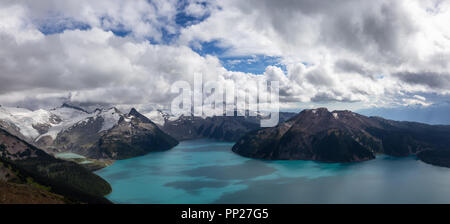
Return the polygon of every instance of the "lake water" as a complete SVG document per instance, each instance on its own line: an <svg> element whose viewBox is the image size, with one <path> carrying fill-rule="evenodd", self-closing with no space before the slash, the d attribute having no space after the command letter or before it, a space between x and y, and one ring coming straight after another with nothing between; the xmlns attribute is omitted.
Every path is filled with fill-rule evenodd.
<svg viewBox="0 0 450 224"><path fill-rule="evenodd" d="M83 159L87 158L83 156L78 154L72 153L59 153L55 154L56 159L57 158L64 159Z"/></svg>
<svg viewBox="0 0 450 224"><path fill-rule="evenodd" d="M145 156L115 162L113 165L96 172L111 184L113 191L107 198L116 203L156 203L160 204L175 203L450 203L450 169L433 166L419 161L416 157L396 158L385 156L380 156L374 160L365 162L348 164L331 164L308 161L266 161L254 160L241 157L231 152L232 143L227 143L210 140L194 140L181 142L176 148L165 152L152 153Z"/></svg>

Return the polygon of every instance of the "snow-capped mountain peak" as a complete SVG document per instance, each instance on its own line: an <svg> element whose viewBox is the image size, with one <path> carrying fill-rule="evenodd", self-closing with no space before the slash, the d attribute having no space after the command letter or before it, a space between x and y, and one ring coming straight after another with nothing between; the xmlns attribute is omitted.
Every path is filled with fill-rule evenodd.
<svg viewBox="0 0 450 224"><path fill-rule="evenodd" d="M96 117L101 117L103 120L102 128L98 131L100 132L108 130L112 128L116 125L117 125L121 117L124 116L118 109L114 108L110 108L105 110L106 109L98 110L95 112L97 113Z"/></svg>

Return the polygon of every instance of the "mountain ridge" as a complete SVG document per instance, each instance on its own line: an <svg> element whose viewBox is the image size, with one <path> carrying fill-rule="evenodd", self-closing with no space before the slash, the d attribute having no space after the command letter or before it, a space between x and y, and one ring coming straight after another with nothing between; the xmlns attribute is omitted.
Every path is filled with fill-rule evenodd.
<svg viewBox="0 0 450 224"><path fill-rule="evenodd" d="M208 138L225 141L232 142L236 141L249 132L255 130L260 129L260 120L266 117L260 116L238 116L235 112L235 116L210 116L212 117L186 116L182 115L178 118L166 119L163 123L158 125L162 128L161 129L178 140L188 140L202 138ZM292 117L295 113L280 112L280 123Z"/></svg>
<svg viewBox="0 0 450 224"><path fill-rule="evenodd" d="M385 154L395 156L405 156L419 153L426 150L449 149L450 140L447 140L450 135L450 126L433 126L411 122L398 122L375 117L368 117L349 111L328 111L325 107L311 110L305 110L287 121L273 128L260 129L247 134L234 145L232 150L239 155L253 158L273 160L312 160L326 162L354 162L374 159L377 154Z"/></svg>

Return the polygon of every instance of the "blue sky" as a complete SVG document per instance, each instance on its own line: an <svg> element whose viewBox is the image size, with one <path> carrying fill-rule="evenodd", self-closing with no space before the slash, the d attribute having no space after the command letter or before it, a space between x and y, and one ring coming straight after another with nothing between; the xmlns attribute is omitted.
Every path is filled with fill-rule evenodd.
<svg viewBox="0 0 450 224"><path fill-rule="evenodd" d="M221 44L217 41L204 42L200 42L200 47L196 47L190 46L194 51L203 56L207 55L211 55L216 56L220 59L221 63L227 70L247 73L258 74L263 74L268 66L277 66L285 70L285 66L281 62L281 58L279 57L260 55L236 56L228 56L229 48L219 45Z"/></svg>
<svg viewBox="0 0 450 224"><path fill-rule="evenodd" d="M200 46L190 46L194 51L203 56L209 55L216 56L227 70L232 71L256 74L263 74L268 66L278 66L286 72L286 66L281 63L282 58L275 56L258 55L236 56L229 56L230 47L221 46L219 40L213 40L215 41L203 42L199 42ZM88 30L93 28L88 24L68 18L62 18L54 15L54 19L50 19L45 21L38 21L39 29L43 34L48 35L62 33L67 30ZM186 1L181 1L179 8L180 12L176 14L176 23L181 27L186 27L200 23L209 17L208 14L198 17L187 15L183 10L186 6ZM170 44L179 37L179 31L173 33L169 33L164 28L161 30L162 36L162 40L158 41L151 38L146 38L151 42L155 44ZM132 34L132 31L120 24L111 29L107 29L105 30L113 32L116 36L125 37ZM102 17L101 19L102 23L112 19L108 17Z"/></svg>

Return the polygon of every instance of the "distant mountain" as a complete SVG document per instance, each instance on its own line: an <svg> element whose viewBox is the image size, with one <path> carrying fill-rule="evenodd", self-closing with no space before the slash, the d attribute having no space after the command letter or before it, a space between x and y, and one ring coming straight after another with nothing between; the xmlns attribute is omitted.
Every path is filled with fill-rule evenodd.
<svg viewBox="0 0 450 224"><path fill-rule="evenodd" d="M236 141L249 132L260 128L260 120L264 118L263 116L218 116L208 117L186 116L181 116L177 118L169 117L165 115L164 123L159 125L162 130L180 141L183 140L203 138L208 138L232 142ZM289 113L281 112L279 116L280 118L280 123L296 115L295 113Z"/></svg>
<svg viewBox="0 0 450 224"><path fill-rule="evenodd" d="M94 158L102 158L123 159L146 154L149 152L168 150L178 145L178 141L164 132L154 123L149 119L135 110L133 108L128 115L122 115L117 124L112 128L101 135L100 139L98 139L92 147L88 149L88 155Z"/></svg>
<svg viewBox="0 0 450 224"><path fill-rule="evenodd" d="M364 115L369 116L380 116L388 119L402 121L410 121L431 124L441 124L450 125L450 103L443 103L441 104L426 106L411 106L392 108L374 108L359 110L358 112Z"/></svg>
<svg viewBox="0 0 450 224"><path fill-rule="evenodd" d="M11 195L7 198L17 200L14 202L33 203L111 203L102 197L111 192L111 187L106 181L86 169L75 163L57 159L34 146L28 143L4 130L0 128L0 191L1 195Z"/></svg>
<svg viewBox="0 0 450 224"><path fill-rule="evenodd" d="M348 111L336 111L330 112L324 108L312 110L304 110L296 116L276 127L257 130L247 134L234 145L233 151L243 156L254 158L273 160L313 160L327 162L350 162L374 159L376 154L385 154L395 156L405 156L431 150L450 150L450 126L435 126L410 122L398 122L376 117L368 117Z"/></svg>
<svg viewBox="0 0 450 224"><path fill-rule="evenodd" d="M59 107L48 111L44 110L31 111L26 109L0 107L0 127L29 142L30 143L40 147L51 153L66 152L74 152L91 158L100 159L123 159L141 155L149 152L167 150L178 144L177 141L160 130L158 126L134 109L131 110L129 114L124 114L114 107L105 109L99 109L89 112L85 109L78 106L70 105L66 103Z"/></svg>

